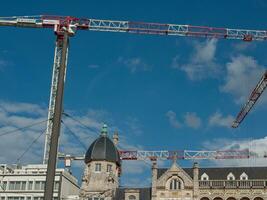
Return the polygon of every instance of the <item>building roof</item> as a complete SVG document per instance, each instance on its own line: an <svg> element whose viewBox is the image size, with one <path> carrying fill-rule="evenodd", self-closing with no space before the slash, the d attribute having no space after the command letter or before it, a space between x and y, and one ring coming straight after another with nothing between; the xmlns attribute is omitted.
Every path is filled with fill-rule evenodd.
<svg viewBox="0 0 267 200"><path fill-rule="evenodd" d="M115 197L114 200L125 200L125 194L126 190L138 190L139 192L139 199L142 200L151 200L151 188L118 188L116 191Z"/></svg>
<svg viewBox="0 0 267 200"><path fill-rule="evenodd" d="M209 176L209 180L226 180L228 175L231 173L235 176L236 179L239 179L241 174L246 173L248 177L248 179L267 179L267 167L224 167L222 168L199 168L199 180L203 173L205 173ZM159 178L169 169L165 168L161 168L159 169L158 170L158 174L157 178ZM193 169L191 168L183 168L184 171L193 178Z"/></svg>
<svg viewBox="0 0 267 200"><path fill-rule="evenodd" d="M119 165L120 165L121 162L119 153L116 147L112 141L109 138L107 134L106 126L104 125L102 129L100 137L95 140L90 146L87 151L85 157L85 162L86 164L92 161L106 161L113 162Z"/></svg>

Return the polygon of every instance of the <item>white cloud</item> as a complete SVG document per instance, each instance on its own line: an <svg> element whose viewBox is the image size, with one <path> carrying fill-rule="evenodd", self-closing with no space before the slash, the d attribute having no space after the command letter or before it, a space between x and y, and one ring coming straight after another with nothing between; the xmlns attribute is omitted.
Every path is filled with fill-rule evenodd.
<svg viewBox="0 0 267 200"><path fill-rule="evenodd" d="M61 126L61 130L59 150L60 152L73 155L83 155L91 143L98 137L104 121L110 122L112 117L111 114L103 110L90 110L84 115L77 115L74 111L68 110L67 111L75 120L65 116L63 119L64 124ZM0 134L1 134L7 131L11 131L46 119L46 108L36 104L14 102L0 101ZM44 132L46 128L46 122L32 127L17 132L17 133L1 136L0 145L0 163L7 163L14 164L20 156L40 133ZM41 163L42 161L44 142L44 133L21 160L21 163ZM108 123L109 127L109 136L112 137L112 130L119 130L119 148L125 150L141 150L144 148L139 145L135 145L134 142L124 135L120 135L120 132L125 132ZM140 174L149 169L146 163L142 161L128 161L123 166L123 174ZM83 170L83 163L74 163L74 167ZM76 137L69 133L68 128L79 138L83 145L76 141ZM133 131L135 130L128 127L131 125L126 125L125 129ZM140 178L139 183L142 183L142 178Z"/></svg>
<svg viewBox="0 0 267 200"><path fill-rule="evenodd" d="M187 113L183 115L184 120L185 121L181 122L177 119L177 115L174 111L170 110L166 113L166 116L168 119L171 126L177 129L178 129L185 126L190 128L197 129L202 126L202 121L200 117L195 113L193 112L187 112Z"/></svg>
<svg viewBox="0 0 267 200"><path fill-rule="evenodd" d="M16 103L18 102L14 103L5 101L0 101L0 107L4 110L9 113L21 113L34 114L43 116L47 115L47 110L44 108L38 105L29 103L20 103L22 102Z"/></svg>
<svg viewBox="0 0 267 200"><path fill-rule="evenodd" d="M266 158L263 156L267 156L267 137L263 137L265 138L253 139L242 139L238 140L224 139L218 139L211 141L205 142L203 146L208 147L212 150L249 150L251 157L250 159L230 159L219 161L216 160L212 162L214 162L219 165L232 166L266 166L267 162Z"/></svg>
<svg viewBox="0 0 267 200"><path fill-rule="evenodd" d="M187 74L188 77L192 80L199 80L210 77L217 77L220 72L220 65L219 65L215 62L216 60L215 56L217 47L217 41L216 39L212 39L204 42L199 42L195 43L194 47L194 51L192 55L191 56L189 63L185 64L181 64L180 67L178 65L177 60L177 56L173 61L172 67L179 68Z"/></svg>
<svg viewBox="0 0 267 200"><path fill-rule="evenodd" d="M119 57L118 62L123 64L124 65L129 69L131 73L135 73L139 71L149 71L151 70L151 66L146 63L139 57L129 58Z"/></svg>
<svg viewBox="0 0 267 200"><path fill-rule="evenodd" d="M182 126L182 125L177 119L176 113L174 111L170 110L166 113L167 119L168 117L169 122L171 125L172 126L177 129L181 128Z"/></svg>
<svg viewBox="0 0 267 200"><path fill-rule="evenodd" d="M247 99L250 93L260 79L264 71L264 67L258 64L258 63L254 58L249 56L239 55L240 56L233 57L230 62L229 61L226 65L227 72L224 85L221 86L221 91L227 93L231 94L235 98L235 102L239 104L244 103ZM265 93L264 98L266 102L267 98L266 94Z"/></svg>
<svg viewBox="0 0 267 200"><path fill-rule="evenodd" d="M10 103L1 101L0 106L0 134L6 133L8 131L12 131L22 127L37 123L46 119L46 116L44 116L44 108L40 106L34 104L14 103L15 102ZM21 129L14 133L1 136L0 145L0 153L1 151L0 160L1 163L16 163L18 159L26 149L40 134L45 132L46 123L42 123L32 127L28 127L27 129ZM32 162L40 162L40 158L42 154L42 150L39 146L43 146L44 133L41 138L33 145L31 150L19 161L24 163L25 161ZM29 108L29 111L25 112L25 108ZM27 113L27 117L22 114ZM15 112L16 107L19 111ZM32 108L36 108L36 112Z"/></svg>
<svg viewBox="0 0 267 200"><path fill-rule="evenodd" d="M219 127L225 127L230 128L232 124L233 120L234 122L234 117L231 115L223 116L222 113L218 112L215 112L214 114L210 116L209 121L209 126L216 127L214 126Z"/></svg>
<svg viewBox="0 0 267 200"><path fill-rule="evenodd" d="M196 129L200 127L202 123L201 119L198 117L196 113L189 113L189 112L185 114L184 119L185 117L185 122L187 126L192 128Z"/></svg>

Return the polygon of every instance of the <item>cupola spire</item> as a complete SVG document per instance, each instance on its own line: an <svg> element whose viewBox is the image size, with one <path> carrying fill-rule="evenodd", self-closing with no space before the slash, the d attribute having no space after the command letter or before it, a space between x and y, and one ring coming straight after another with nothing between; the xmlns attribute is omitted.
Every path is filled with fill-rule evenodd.
<svg viewBox="0 0 267 200"><path fill-rule="evenodd" d="M108 132L107 130L107 126L108 125L104 124L101 131L101 136L107 136Z"/></svg>

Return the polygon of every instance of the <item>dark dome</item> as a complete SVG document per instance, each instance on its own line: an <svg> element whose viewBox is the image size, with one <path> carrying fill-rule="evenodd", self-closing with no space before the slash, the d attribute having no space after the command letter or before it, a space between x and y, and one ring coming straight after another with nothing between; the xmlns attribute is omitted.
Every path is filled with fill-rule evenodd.
<svg viewBox="0 0 267 200"><path fill-rule="evenodd" d="M107 161L117 163L115 164L120 165L120 156L118 151L116 147L112 141L111 141L107 135L106 128L106 126L104 126L101 133L101 136L92 143L88 149L85 156L85 162L86 164L92 161Z"/></svg>

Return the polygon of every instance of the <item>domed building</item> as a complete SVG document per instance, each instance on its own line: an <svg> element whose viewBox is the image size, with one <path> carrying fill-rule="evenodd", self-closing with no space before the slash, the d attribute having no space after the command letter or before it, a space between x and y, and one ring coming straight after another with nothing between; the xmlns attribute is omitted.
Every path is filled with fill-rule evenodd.
<svg viewBox="0 0 267 200"><path fill-rule="evenodd" d="M89 147L85 156L85 168L80 191L79 200L267 200L267 167L226 167L202 168L195 162L193 167L183 168L177 164L175 158L171 168L158 168L155 161L152 165L152 174L150 187L144 188L130 188L120 187L119 182L121 167L121 159L117 148L118 140L118 134L113 134L113 141L109 138L106 125L104 125L99 136Z"/></svg>
<svg viewBox="0 0 267 200"><path fill-rule="evenodd" d="M114 142L109 138L106 125L104 125L101 131L100 135L89 147L86 153L85 158L85 164L86 164L82 181L80 196L83 199L111 200L115 195L116 190L119 186L119 179L121 168L121 162L119 152L116 146L119 137L115 134L113 137Z"/></svg>

